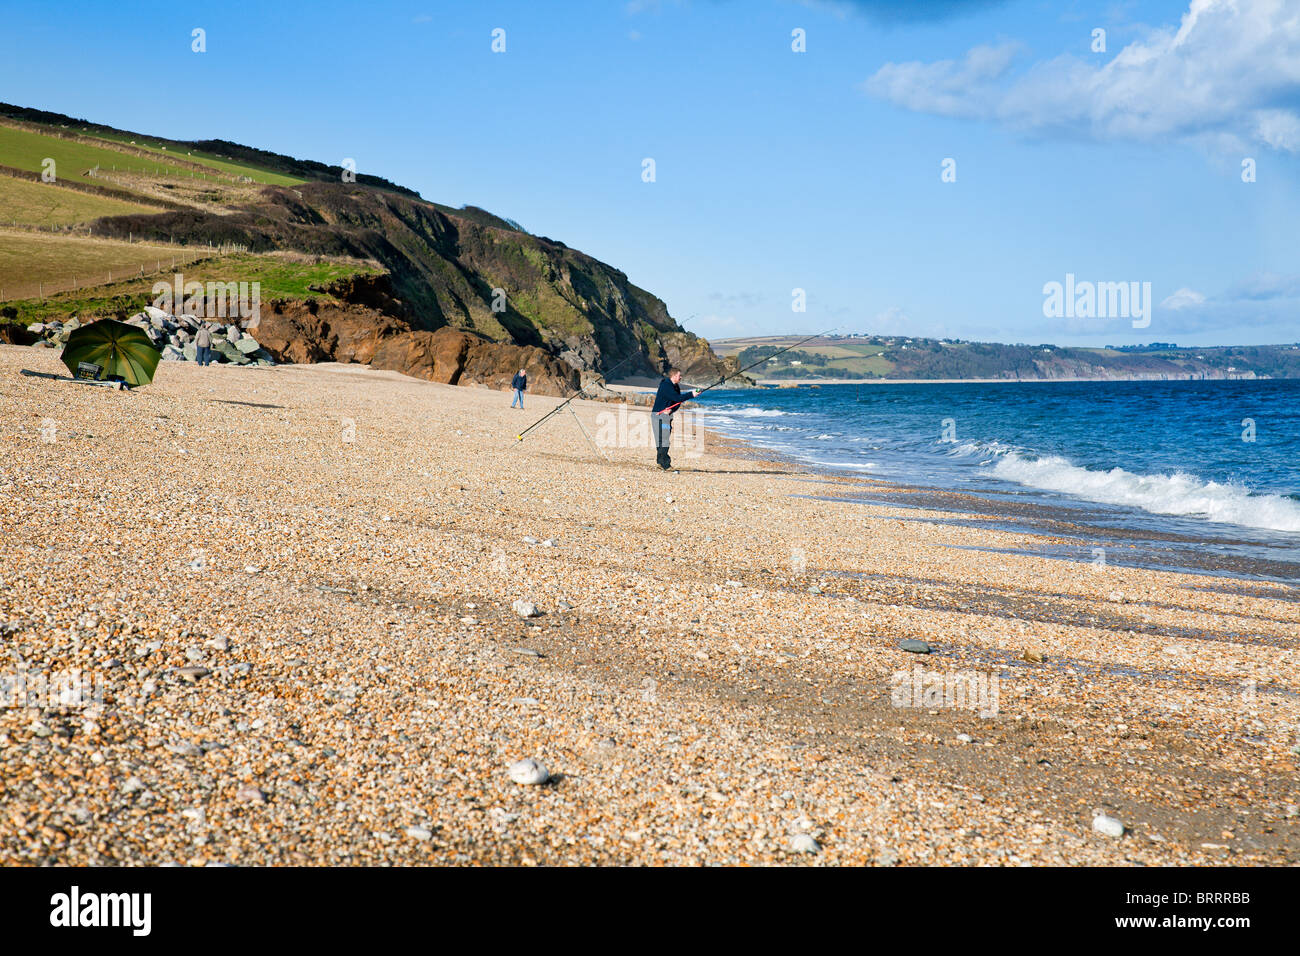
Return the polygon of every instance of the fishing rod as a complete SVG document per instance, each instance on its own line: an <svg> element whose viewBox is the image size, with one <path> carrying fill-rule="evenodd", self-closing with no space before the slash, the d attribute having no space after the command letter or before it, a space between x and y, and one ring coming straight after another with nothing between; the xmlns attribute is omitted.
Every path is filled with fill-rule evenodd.
<svg viewBox="0 0 1300 956"><path fill-rule="evenodd" d="M525 436L544 422L564 409L573 401L580 397L592 383L588 382L579 389L575 394L553 409L540 419L535 422L516 436L516 442L522 442ZM634 358L639 356L640 352L633 352L607 373L603 375L598 374L596 378L607 381L607 377L620 369Z"/></svg>
<svg viewBox="0 0 1300 956"><path fill-rule="evenodd" d="M694 393L694 398L686 399L664 409L660 414L670 414L677 408L686 401L697 399L703 393L722 384L730 379L738 377L748 370L755 368L786 352L790 351L812 340L830 334L839 326L814 334L761 359L730 375L725 376L712 384Z"/></svg>

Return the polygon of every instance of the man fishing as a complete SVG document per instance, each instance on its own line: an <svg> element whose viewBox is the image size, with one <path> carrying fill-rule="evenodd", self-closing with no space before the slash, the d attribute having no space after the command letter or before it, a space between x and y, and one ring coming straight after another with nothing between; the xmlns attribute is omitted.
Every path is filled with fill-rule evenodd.
<svg viewBox="0 0 1300 956"><path fill-rule="evenodd" d="M694 391L683 392L680 387L681 371L676 368L671 368L666 376L659 384L652 411L652 418L657 450L657 462L660 468L666 470L671 469L671 461L669 451L673 414L684 402L695 398L698 393Z"/></svg>
<svg viewBox="0 0 1300 956"><path fill-rule="evenodd" d="M701 394L719 386L776 357L823 336L834 330L830 330L806 337L728 375L699 390L682 392L680 388L681 371L673 367L658 387L652 413L657 451L657 461L660 467L666 470L671 469L671 460L668 453L672 424L672 415L686 401L696 399ZM522 442L526 436L546 421L565 409L585 392L589 385L584 385L578 392L558 405L516 436L516 443ZM642 353L632 352L605 375L610 376Z"/></svg>

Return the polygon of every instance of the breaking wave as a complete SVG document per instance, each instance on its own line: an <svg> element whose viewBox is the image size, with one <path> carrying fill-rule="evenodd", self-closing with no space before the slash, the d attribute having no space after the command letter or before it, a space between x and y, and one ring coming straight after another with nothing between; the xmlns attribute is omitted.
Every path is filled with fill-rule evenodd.
<svg viewBox="0 0 1300 956"><path fill-rule="evenodd" d="M1241 485L1203 480L1185 473L1141 475L1116 467L1104 472L1080 467L1059 456L1034 457L1011 450L984 449L975 452L987 455L992 462L987 474L1000 479L1043 490L1058 492L1101 503L1137 508L1155 514L1198 517L1211 521L1284 532L1300 532L1300 501L1273 494L1253 494Z"/></svg>

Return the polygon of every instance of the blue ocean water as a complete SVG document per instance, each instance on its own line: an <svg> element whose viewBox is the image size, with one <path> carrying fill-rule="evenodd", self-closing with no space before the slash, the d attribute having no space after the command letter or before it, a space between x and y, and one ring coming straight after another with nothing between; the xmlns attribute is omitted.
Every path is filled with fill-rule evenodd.
<svg viewBox="0 0 1300 956"><path fill-rule="evenodd" d="M1230 381L1062 382L832 385L780 389L712 390L699 401L705 424L818 466L942 490L1031 494L1048 503L1087 503L1103 522L1175 529L1178 533L1239 532L1245 540L1263 540L1289 549L1300 548L1300 380Z"/></svg>

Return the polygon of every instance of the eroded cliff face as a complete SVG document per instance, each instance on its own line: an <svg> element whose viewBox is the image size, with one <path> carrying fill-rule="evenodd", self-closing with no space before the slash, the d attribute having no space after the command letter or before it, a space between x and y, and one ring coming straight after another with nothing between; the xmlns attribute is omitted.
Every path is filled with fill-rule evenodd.
<svg viewBox="0 0 1300 956"><path fill-rule="evenodd" d="M288 361L372 361L382 342L382 360L409 374L467 383L499 379L501 369L516 363L534 363L539 373L538 390L578 379L578 374L654 375L677 363L695 379L715 379L735 369L715 357L705 341L680 328L660 299L631 283L623 272L557 241L529 234L479 209L455 211L397 193L341 183L309 183L295 188L266 187L256 202L222 217L192 209L101 220L101 233L233 243L258 251L285 250L324 256L345 256L378 262L386 275L351 277L321 291L324 301L285 302L262 320L267 329L258 338L276 357ZM389 339L446 329L471 335L458 373L438 368L429 338Z"/></svg>
<svg viewBox="0 0 1300 956"><path fill-rule="evenodd" d="M734 376L740 367L735 357L720 359L712 350L708 341L686 332L670 332L659 337L666 365L681 369L684 377L688 382L711 384L724 376ZM752 379L746 378L728 378L727 387L739 387L752 384Z"/></svg>
<svg viewBox="0 0 1300 956"><path fill-rule="evenodd" d="M447 384L484 386L505 390L519 369L527 373L529 393L560 396L570 395L580 387L579 372L538 347L494 343L472 333L446 327L433 332L416 331L384 339L376 350L371 362L372 367L395 370L409 375Z"/></svg>
<svg viewBox="0 0 1300 956"><path fill-rule="evenodd" d="M255 335L260 344L279 361L307 363L327 361L356 362L446 384L484 386L505 389L519 368L528 372L530 393L567 397L581 386L579 371L540 348L492 342L481 335L445 326L433 332L413 329L405 322L362 305L318 305L313 311L303 302L285 302L264 311Z"/></svg>

